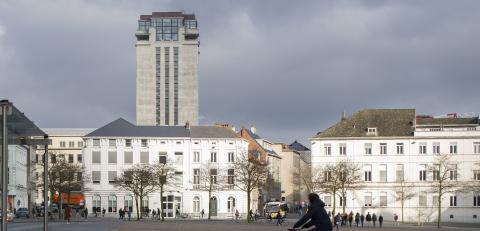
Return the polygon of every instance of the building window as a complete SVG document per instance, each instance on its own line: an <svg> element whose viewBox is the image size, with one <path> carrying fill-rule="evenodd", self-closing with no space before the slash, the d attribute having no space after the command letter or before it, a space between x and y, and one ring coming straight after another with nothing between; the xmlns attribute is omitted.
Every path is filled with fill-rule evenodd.
<svg viewBox="0 0 480 231"><path fill-rule="evenodd" d="M426 207L427 205L427 193L425 192L419 192L419 197L418 202L419 200L419 206L422 207Z"/></svg>
<svg viewBox="0 0 480 231"><path fill-rule="evenodd" d="M217 169L210 169L210 180L211 184L217 184L217 171L218 173Z"/></svg>
<svg viewBox="0 0 480 231"><path fill-rule="evenodd" d="M101 162L101 158L100 151L95 151L93 152L92 153L92 164L100 164Z"/></svg>
<svg viewBox="0 0 480 231"><path fill-rule="evenodd" d="M372 154L372 144L370 143L366 143L364 147L365 147L365 154L370 155Z"/></svg>
<svg viewBox="0 0 480 231"><path fill-rule="evenodd" d="M155 104L156 114L156 122L157 126L162 124L161 123L161 101L160 97L161 93L161 47L156 47L156 55L155 53L156 61L156 70L155 77L156 85L155 83L156 89L156 100Z"/></svg>
<svg viewBox="0 0 480 231"><path fill-rule="evenodd" d="M450 154L457 154L457 143L450 143Z"/></svg>
<svg viewBox="0 0 480 231"><path fill-rule="evenodd" d="M341 196L339 198L339 202L340 206L344 206L344 202L345 204L347 200L345 196L345 198ZM345 205L346 207L346 204Z"/></svg>
<svg viewBox="0 0 480 231"><path fill-rule="evenodd" d="M331 155L331 144L324 144L324 154L327 155Z"/></svg>
<svg viewBox="0 0 480 231"><path fill-rule="evenodd" d="M74 155L73 154L69 154L68 157L68 163L73 163L74 161Z"/></svg>
<svg viewBox="0 0 480 231"><path fill-rule="evenodd" d="M199 213L200 211L200 198L197 196L196 195L193 199L193 212L195 213Z"/></svg>
<svg viewBox="0 0 480 231"><path fill-rule="evenodd" d="M450 207L456 207L457 205L457 196L455 195L451 196L450 197Z"/></svg>
<svg viewBox="0 0 480 231"><path fill-rule="evenodd" d="M372 180L372 169L371 165L365 165L364 168L364 181L369 182L373 181Z"/></svg>
<svg viewBox="0 0 480 231"><path fill-rule="evenodd" d="M116 171L108 171L108 178L109 184L114 184L116 183L117 173Z"/></svg>
<svg viewBox="0 0 480 231"><path fill-rule="evenodd" d="M133 164L133 152L129 151L130 152L124 152L124 163L127 164Z"/></svg>
<svg viewBox="0 0 480 231"><path fill-rule="evenodd" d="M433 195L432 198L432 206L434 207L438 207L439 203L439 199L438 195Z"/></svg>
<svg viewBox="0 0 480 231"><path fill-rule="evenodd" d="M473 173L473 179L476 181L480 181L480 170L474 170Z"/></svg>
<svg viewBox="0 0 480 231"><path fill-rule="evenodd" d="M380 182L387 182L387 165L380 165L379 168L379 177Z"/></svg>
<svg viewBox="0 0 480 231"><path fill-rule="evenodd" d="M175 164L180 165L184 164L183 163L183 153L181 152L176 152L174 153L175 157Z"/></svg>
<svg viewBox="0 0 480 231"><path fill-rule="evenodd" d="M166 164L167 162L167 152L160 152L159 155L159 163L162 164Z"/></svg>
<svg viewBox="0 0 480 231"><path fill-rule="evenodd" d="M432 144L433 150L433 154L440 154L440 143L437 142Z"/></svg>
<svg viewBox="0 0 480 231"><path fill-rule="evenodd" d="M64 141L60 141L60 146L61 148L65 148L66 146L66 142Z"/></svg>
<svg viewBox="0 0 480 231"><path fill-rule="evenodd" d="M457 166L455 165L450 165L449 168L449 179L452 180L457 180L457 175L458 177L457 170Z"/></svg>
<svg viewBox="0 0 480 231"><path fill-rule="evenodd" d="M324 196L324 202L326 206L331 207L332 205L332 197L328 195Z"/></svg>
<svg viewBox="0 0 480 231"><path fill-rule="evenodd" d="M110 195L108 198L108 212L112 213L116 213L117 211L117 197L114 195Z"/></svg>
<svg viewBox="0 0 480 231"><path fill-rule="evenodd" d="M364 206L367 207L371 207L372 205L372 193L366 193L364 196Z"/></svg>
<svg viewBox="0 0 480 231"><path fill-rule="evenodd" d="M347 146L344 142L343 144L340 144L339 149L339 154L342 155L346 155L347 150Z"/></svg>
<svg viewBox="0 0 480 231"><path fill-rule="evenodd" d="M91 212L100 212L101 210L101 199L100 195L96 194L98 195L94 195L92 201L92 209L93 211Z"/></svg>
<svg viewBox="0 0 480 231"><path fill-rule="evenodd" d="M108 140L109 144L109 147L116 147L116 140L114 139L110 139Z"/></svg>
<svg viewBox="0 0 480 231"><path fill-rule="evenodd" d="M440 166L438 165L434 165L434 167L432 173L433 181L439 181L440 179Z"/></svg>
<svg viewBox="0 0 480 231"><path fill-rule="evenodd" d="M69 148L74 148L75 146L75 142L73 141L69 141Z"/></svg>
<svg viewBox="0 0 480 231"><path fill-rule="evenodd" d="M480 142L474 142L473 145L474 149L474 153L476 154L480 154Z"/></svg>
<svg viewBox="0 0 480 231"><path fill-rule="evenodd" d="M78 163L82 163L83 159L82 161L82 158L83 157L82 154L77 154L77 161Z"/></svg>
<svg viewBox="0 0 480 231"><path fill-rule="evenodd" d="M426 169L426 165L419 165L419 181L426 181L427 174L425 173L427 172Z"/></svg>
<svg viewBox="0 0 480 231"><path fill-rule="evenodd" d="M427 144L425 143L420 143L419 146L419 154L426 154L427 152Z"/></svg>
<svg viewBox="0 0 480 231"><path fill-rule="evenodd" d="M396 147L397 149L397 154L404 154L404 144L402 143L397 143Z"/></svg>
<svg viewBox="0 0 480 231"><path fill-rule="evenodd" d="M77 146L79 148L83 148L84 144L83 145L83 141L78 141Z"/></svg>
<svg viewBox="0 0 480 231"><path fill-rule="evenodd" d="M164 47L164 98L164 107L165 113L164 115L165 125L170 125L170 75L169 77L170 71L169 72L170 62L170 47Z"/></svg>
<svg viewBox="0 0 480 231"><path fill-rule="evenodd" d="M100 147L100 140L98 139L93 139L93 146L96 147Z"/></svg>
<svg viewBox="0 0 480 231"><path fill-rule="evenodd" d="M132 147L132 140L130 139L126 139L125 142L125 146L128 147Z"/></svg>
<svg viewBox="0 0 480 231"><path fill-rule="evenodd" d="M148 140L146 139L142 139L141 142L141 147L148 147Z"/></svg>
<svg viewBox="0 0 480 231"><path fill-rule="evenodd" d="M396 181L399 182L403 182L404 180L404 165L402 164L397 164L396 167Z"/></svg>
<svg viewBox="0 0 480 231"><path fill-rule="evenodd" d="M234 152L228 152L228 161L229 163L233 163L235 160L234 156Z"/></svg>
<svg viewBox="0 0 480 231"><path fill-rule="evenodd" d="M183 185L183 172L179 171L175 171L175 179L176 185Z"/></svg>
<svg viewBox="0 0 480 231"><path fill-rule="evenodd" d="M149 162L149 152L141 152L140 155L140 163L144 164L148 164Z"/></svg>
<svg viewBox="0 0 480 231"><path fill-rule="evenodd" d="M99 171L92 171L92 183L95 184L100 184L101 178L101 172Z"/></svg>
<svg viewBox="0 0 480 231"><path fill-rule="evenodd" d="M172 18L158 18L154 19L152 27L155 27L156 31L156 41L177 41L178 39L178 27L182 25L182 19ZM148 24L147 23L144 27L142 24L142 28L148 28ZM139 23L142 22L140 19ZM141 28L140 23L139 25Z"/></svg>
<svg viewBox="0 0 480 231"><path fill-rule="evenodd" d="M367 129L367 135L374 136L376 136L377 132L377 128L370 127L368 128Z"/></svg>
<svg viewBox="0 0 480 231"><path fill-rule="evenodd" d="M380 154L385 155L387 154L387 144L385 143L380 143Z"/></svg>
<svg viewBox="0 0 480 231"><path fill-rule="evenodd" d="M235 198L231 197L229 197L227 203L227 211L230 213L234 213L235 211L235 206L236 208L235 202Z"/></svg>
<svg viewBox="0 0 480 231"><path fill-rule="evenodd" d="M382 207L386 207L387 205L387 193L385 192L381 192L380 195L380 206Z"/></svg>
<svg viewBox="0 0 480 231"><path fill-rule="evenodd" d="M230 169L226 170L228 171L228 176L227 183L230 185L234 185L235 181L234 169Z"/></svg>
<svg viewBox="0 0 480 231"><path fill-rule="evenodd" d="M108 163L111 164L116 164L117 162L117 152L108 152Z"/></svg>
<svg viewBox="0 0 480 231"><path fill-rule="evenodd" d="M217 153L215 152L211 152L211 155L210 162L215 163L217 162Z"/></svg>
<svg viewBox="0 0 480 231"><path fill-rule="evenodd" d="M478 207L480 207L480 194L475 194L473 197L473 206Z"/></svg>
<svg viewBox="0 0 480 231"><path fill-rule="evenodd" d="M193 162L195 163L199 163L200 161L200 152L196 151L195 151L193 156L194 156Z"/></svg>
<svg viewBox="0 0 480 231"><path fill-rule="evenodd" d="M174 125L178 125L178 101L178 77L179 73L178 68L178 61L179 51L178 47L173 47L173 53L174 71L173 75L174 79L173 78L174 82Z"/></svg>
<svg viewBox="0 0 480 231"><path fill-rule="evenodd" d="M195 185L199 185L200 183L200 169L193 169L193 184Z"/></svg>
<svg viewBox="0 0 480 231"><path fill-rule="evenodd" d="M133 211L133 197L130 195L126 195L124 199L124 207L128 209L128 211Z"/></svg>

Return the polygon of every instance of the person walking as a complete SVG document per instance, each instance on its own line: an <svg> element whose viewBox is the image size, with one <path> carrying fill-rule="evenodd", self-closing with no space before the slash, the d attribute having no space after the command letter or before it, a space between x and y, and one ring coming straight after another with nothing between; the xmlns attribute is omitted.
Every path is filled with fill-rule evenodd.
<svg viewBox="0 0 480 231"><path fill-rule="evenodd" d="M366 219L367 225L368 228L370 225L371 220L372 222L372 217L370 213L368 212L365 219Z"/></svg>
<svg viewBox="0 0 480 231"><path fill-rule="evenodd" d="M301 227L302 228L308 228L312 226L316 226L310 231L332 231L332 224L330 218L329 218L325 209L325 205L323 201L319 198L318 194L314 193L310 193L308 197L310 204L308 209L305 215L304 215L293 225L293 229Z"/></svg>
<svg viewBox="0 0 480 231"><path fill-rule="evenodd" d="M203 208L201 211L201 217L203 220L205 212Z"/></svg>
<svg viewBox="0 0 480 231"><path fill-rule="evenodd" d="M372 218L373 226L375 229L376 225L377 217L375 213L373 213Z"/></svg>
<svg viewBox="0 0 480 231"><path fill-rule="evenodd" d="M157 210L158 219L162 218L161 217L160 209L158 207Z"/></svg>
<svg viewBox="0 0 480 231"><path fill-rule="evenodd" d="M156 215L156 211L154 208L152 211L152 220L155 219Z"/></svg>
<svg viewBox="0 0 480 231"><path fill-rule="evenodd" d="M131 219L131 210L128 210L127 213L128 217L128 221L132 220Z"/></svg>
<svg viewBox="0 0 480 231"><path fill-rule="evenodd" d="M67 224L70 224L71 213L71 209L70 206L66 206L65 209L64 214L64 218L67 222Z"/></svg>
<svg viewBox="0 0 480 231"><path fill-rule="evenodd" d="M118 213L119 213L119 219L122 220L122 216L123 210L121 207Z"/></svg>
<svg viewBox="0 0 480 231"><path fill-rule="evenodd" d="M383 217L380 213L380 216L378 218L379 223L379 227L382 228L383 221Z"/></svg>
<svg viewBox="0 0 480 231"><path fill-rule="evenodd" d="M88 209L86 206L84 209L84 213L83 211L84 215L84 219L87 220L88 216Z"/></svg>
<svg viewBox="0 0 480 231"><path fill-rule="evenodd" d="M364 227L364 223L365 217L363 213L360 215L361 228L362 227L363 228Z"/></svg>
<svg viewBox="0 0 480 231"><path fill-rule="evenodd" d="M355 215L355 223L356 227L359 227L360 218L360 214L357 212Z"/></svg>
<svg viewBox="0 0 480 231"><path fill-rule="evenodd" d="M106 209L104 207L102 210L102 217L104 217L106 212Z"/></svg>
<svg viewBox="0 0 480 231"><path fill-rule="evenodd" d="M339 231L339 224L341 224L341 216L339 212L334 218L334 225L337 231L338 229Z"/></svg>
<svg viewBox="0 0 480 231"><path fill-rule="evenodd" d="M283 222L282 210L280 206L277 213L276 221L277 220L276 224L278 227L278 225L282 226Z"/></svg>
<svg viewBox="0 0 480 231"><path fill-rule="evenodd" d="M353 216L353 211L351 211L348 216L348 220L350 228L352 226L353 218L354 214Z"/></svg>
<svg viewBox="0 0 480 231"><path fill-rule="evenodd" d="M400 225L398 223L398 215L396 214L394 214L394 220L395 226L396 226Z"/></svg>
<svg viewBox="0 0 480 231"><path fill-rule="evenodd" d="M239 217L239 212L240 211L236 210L235 215L235 220L238 221Z"/></svg>

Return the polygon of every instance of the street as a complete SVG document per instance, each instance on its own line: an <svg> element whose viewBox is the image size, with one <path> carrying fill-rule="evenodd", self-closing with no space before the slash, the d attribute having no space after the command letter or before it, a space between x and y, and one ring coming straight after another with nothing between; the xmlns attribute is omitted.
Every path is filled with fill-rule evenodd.
<svg viewBox="0 0 480 231"><path fill-rule="evenodd" d="M63 222L53 222L49 224L49 230L56 231L66 230L71 231L108 231L113 230L118 231L141 230L169 230L174 231L187 230L208 231L212 230L219 231L227 230L232 231L260 230L265 231L269 231L286 230L293 225L296 219L287 219L283 226L276 226L274 221L260 220L252 224L248 224L244 221L224 220L214 220L210 221L204 220L168 220L163 222L156 220L145 219L141 221L124 221L113 218L92 218L86 221L82 220L75 221L70 224ZM8 230L24 231L41 230L43 226L41 222L35 222L24 220L15 222L8 224ZM376 228L378 230L401 231L399 230L418 231L424 231L437 229L433 226L426 226L420 227L413 225L407 224L396 227L391 224L387 223L382 229ZM441 229L443 231L464 230L468 231L479 230L478 224L472 224L465 227L457 227L446 225ZM348 227L341 227L338 229L347 231L354 230L362 230L362 228Z"/></svg>

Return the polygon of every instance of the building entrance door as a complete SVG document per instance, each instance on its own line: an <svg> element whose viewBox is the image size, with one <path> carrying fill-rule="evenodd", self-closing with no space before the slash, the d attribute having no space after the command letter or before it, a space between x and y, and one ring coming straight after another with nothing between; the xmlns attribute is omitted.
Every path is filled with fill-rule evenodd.
<svg viewBox="0 0 480 231"><path fill-rule="evenodd" d="M217 216L217 199L216 197L212 197L210 200L211 210L211 216Z"/></svg>
<svg viewBox="0 0 480 231"><path fill-rule="evenodd" d="M169 218L174 218L175 214L174 203L174 196L172 195L167 195L169 196L164 196L162 199L162 208L164 216L164 217Z"/></svg>

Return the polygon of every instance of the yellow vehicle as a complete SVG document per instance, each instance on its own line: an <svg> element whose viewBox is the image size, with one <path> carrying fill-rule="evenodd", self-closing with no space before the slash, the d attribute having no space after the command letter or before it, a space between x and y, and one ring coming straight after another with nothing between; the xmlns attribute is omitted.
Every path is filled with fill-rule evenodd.
<svg viewBox="0 0 480 231"><path fill-rule="evenodd" d="M268 202L265 206L264 210L264 214L266 218L271 219L276 219L278 214L279 209L280 209L282 217L286 217L288 209L288 207L286 203L282 202Z"/></svg>

